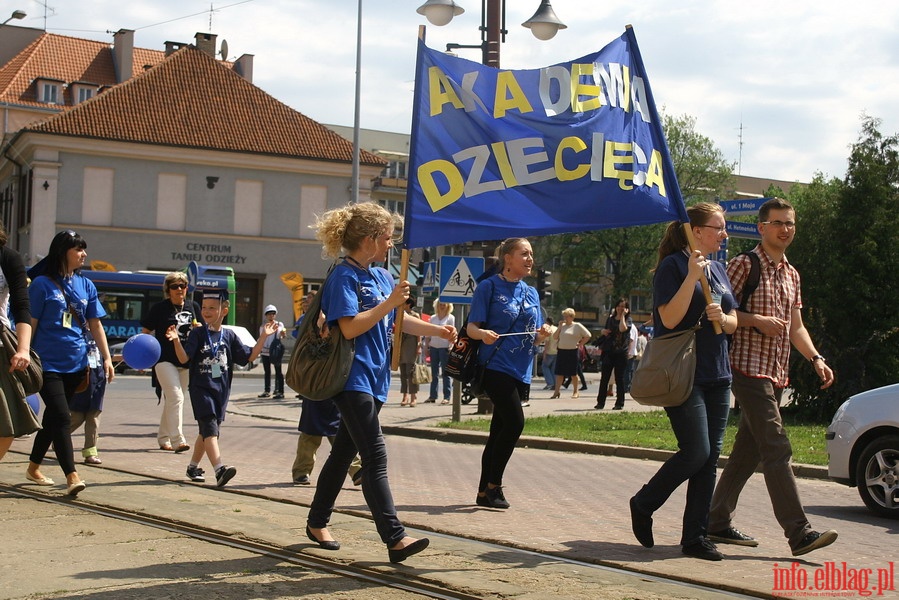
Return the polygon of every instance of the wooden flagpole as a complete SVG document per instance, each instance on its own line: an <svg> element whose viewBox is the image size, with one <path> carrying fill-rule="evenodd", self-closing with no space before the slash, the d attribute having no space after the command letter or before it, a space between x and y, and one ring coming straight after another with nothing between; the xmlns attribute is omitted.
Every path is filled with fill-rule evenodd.
<svg viewBox="0 0 899 600"><path fill-rule="evenodd" d="M688 220L683 225L684 230L691 252L696 249L695 239L692 232L692 228ZM699 279L708 305L712 302L711 289L707 277L704 276ZM720 323L716 321L712 321L713 327L716 334L720 334L723 332Z"/></svg>

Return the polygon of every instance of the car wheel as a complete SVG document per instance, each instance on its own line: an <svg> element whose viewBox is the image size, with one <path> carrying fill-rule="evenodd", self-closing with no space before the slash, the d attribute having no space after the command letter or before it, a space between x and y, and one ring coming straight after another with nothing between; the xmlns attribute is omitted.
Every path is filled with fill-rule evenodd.
<svg viewBox="0 0 899 600"><path fill-rule="evenodd" d="M867 507L873 512L879 515L891 518L899 518L899 436L889 435L874 439L862 452L856 467L856 480L860 496Z"/></svg>

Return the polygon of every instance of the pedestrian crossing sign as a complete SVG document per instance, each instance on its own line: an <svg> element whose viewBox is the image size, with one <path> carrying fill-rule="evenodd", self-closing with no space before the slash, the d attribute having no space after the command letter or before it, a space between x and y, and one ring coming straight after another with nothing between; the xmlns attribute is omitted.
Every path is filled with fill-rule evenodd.
<svg viewBox="0 0 899 600"><path fill-rule="evenodd" d="M463 304L471 304L477 280L484 272L484 259L480 257L445 256L440 257L440 279L439 300L443 302Z"/></svg>
<svg viewBox="0 0 899 600"><path fill-rule="evenodd" d="M422 275L422 292L427 293L434 292L437 288L437 281L436 277L437 265L436 261L430 261L423 264L424 269Z"/></svg>

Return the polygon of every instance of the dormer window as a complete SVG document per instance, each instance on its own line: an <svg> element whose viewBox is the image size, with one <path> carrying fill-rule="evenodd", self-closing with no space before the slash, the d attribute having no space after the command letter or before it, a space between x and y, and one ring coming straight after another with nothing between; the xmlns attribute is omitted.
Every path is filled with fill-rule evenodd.
<svg viewBox="0 0 899 600"><path fill-rule="evenodd" d="M44 79L36 79L37 101L48 104L59 104L63 103L62 92L62 86L63 82L58 80Z"/></svg>
<svg viewBox="0 0 899 600"><path fill-rule="evenodd" d="M72 99L72 103L77 105L90 99L98 94L98 86L99 85L85 82L72 82L69 87L71 91Z"/></svg>

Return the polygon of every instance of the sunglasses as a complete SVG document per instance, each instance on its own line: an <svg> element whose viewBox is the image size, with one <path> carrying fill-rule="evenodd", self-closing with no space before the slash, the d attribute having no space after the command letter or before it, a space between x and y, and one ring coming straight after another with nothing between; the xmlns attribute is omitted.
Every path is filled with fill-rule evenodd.
<svg viewBox="0 0 899 600"><path fill-rule="evenodd" d="M179 284L174 284L168 285L169 289L173 289L178 290L185 289L188 287L187 284L181 283L177 283Z"/></svg>

